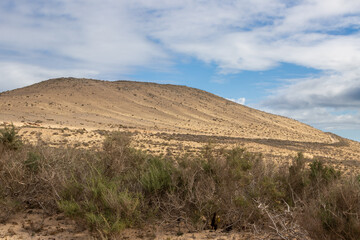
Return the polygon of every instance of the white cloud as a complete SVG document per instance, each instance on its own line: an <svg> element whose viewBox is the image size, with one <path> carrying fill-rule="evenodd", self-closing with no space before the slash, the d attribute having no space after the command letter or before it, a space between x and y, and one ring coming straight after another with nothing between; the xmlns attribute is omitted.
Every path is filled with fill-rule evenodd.
<svg viewBox="0 0 360 240"><path fill-rule="evenodd" d="M288 2L283 0L265 0L247 1L243 0L209 1L196 0L178 1L148 0L122 1L108 0L100 2L95 0L64 1L16 1L5 0L0 8L0 31L0 48L30 57L36 55L39 65L49 61L49 55L65 62L72 61L76 68L92 68L100 72L115 71L122 73L130 71L136 66L158 68L170 65L171 53L178 53L197 58L202 61L216 63L221 72L226 73L244 70L263 70L272 68L282 62L287 62L324 70L346 70L360 65L360 34L348 36L328 34L329 31L358 26L360 22L360 3L356 0L321 0ZM19 59L24 62L30 59Z"/></svg>
<svg viewBox="0 0 360 240"><path fill-rule="evenodd" d="M128 73L138 66L159 69L170 65L169 58L160 45L150 41L137 21L135 16L128 10L127 1L104 1L100 2L95 0L65 1L15 1L5 0L0 3L0 51L0 61L28 65L32 70L23 70L18 73L17 83L11 84L12 79L10 75L8 86L12 87L23 86L35 79L40 81L45 79L39 77L55 76L62 72L66 75L78 72L79 69L89 69L93 72L105 75L112 73ZM3 71L9 72L8 67L3 67ZM38 74L44 71L48 74Z"/></svg>
<svg viewBox="0 0 360 240"><path fill-rule="evenodd" d="M263 107L262 109L269 112L280 115L289 117L311 125L315 127L320 128L326 131L331 131L334 129L340 130L349 129L359 129L360 121L360 115L358 111L349 111L349 114L345 111L337 111L332 108L319 107L298 109L287 109L269 108Z"/></svg>
<svg viewBox="0 0 360 240"><path fill-rule="evenodd" d="M276 90L273 95L263 103L274 107L294 109L292 108L309 108L319 106L323 107L344 108L360 108L360 69L347 72L341 73L328 73L316 78L300 79L282 87Z"/></svg>
<svg viewBox="0 0 360 240"><path fill-rule="evenodd" d="M234 73L246 70L254 71L271 69L284 62L321 70L323 74L315 78L298 79L279 89L261 105L272 111L294 117L307 122L320 122L324 125L342 123L352 125L358 124L359 114L351 112L344 114L339 111L345 107L348 111L359 108L360 80L360 73L358 69L360 65L360 0L301 0L297 1L277 0L223 0L194 0L176 1L154 0L108 0L50 1L2 0L0 4L0 60L1 88L6 89L23 86L38 81L58 76L91 76L98 77L128 73L139 67L158 69L167 68L180 57L193 57L201 61L214 64L218 67L217 79L222 79L221 74Z"/></svg>
<svg viewBox="0 0 360 240"><path fill-rule="evenodd" d="M346 72L331 72L315 78L299 79L278 89L269 97L262 102L258 107L274 113L292 117L301 121L307 122L312 125L326 129L334 128L351 129L356 129L360 124L360 69Z"/></svg>
<svg viewBox="0 0 360 240"><path fill-rule="evenodd" d="M329 34L329 31L334 31L348 27L357 27L360 22L360 17L355 15L360 13L360 5L358 1L342 1L338 0L324 1L299 1L291 7L286 5L287 1L207 1L207 5L200 1L187 1L183 4L176 5L172 4L164 4L158 5L156 0L145 5L152 10L152 14L146 19L148 34L162 43L172 51L193 56L203 61L216 63L222 72L237 72L243 70L264 70L272 68L281 62L292 63L324 70L342 70L357 66L360 62L360 36L356 34L348 36Z"/></svg>
<svg viewBox="0 0 360 240"><path fill-rule="evenodd" d="M246 105L245 104L246 99L244 98L238 98L236 99L232 98L228 98L226 99L242 105Z"/></svg>
<svg viewBox="0 0 360 240"><path fill-rule="evenodd" d="M27 64L7 62L0 62L0 76L1 74L0 83L0 92L33 84L34 83L39 82L39 80L43 80L56 77L72 76L77 77L88 77L90 78L95 76L99 73L95 72L97 71L76 69L60 70L55 70Z"/></svg>

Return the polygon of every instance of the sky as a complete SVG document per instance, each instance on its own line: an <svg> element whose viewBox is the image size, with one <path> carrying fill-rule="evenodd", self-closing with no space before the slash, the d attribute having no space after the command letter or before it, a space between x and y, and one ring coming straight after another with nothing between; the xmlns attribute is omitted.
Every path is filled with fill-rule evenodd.
<svg viewBox="0 0 360 240"><path fill-rule="evenodd" d="M51 78L62 77L80 77L107 80L131 80L184 85L201 89L254 108L295 119L327 132L331 132L350 139L360 140L360 0L354 0L190 0L15 0L0 0L0 92L22 87Z"/></svg>

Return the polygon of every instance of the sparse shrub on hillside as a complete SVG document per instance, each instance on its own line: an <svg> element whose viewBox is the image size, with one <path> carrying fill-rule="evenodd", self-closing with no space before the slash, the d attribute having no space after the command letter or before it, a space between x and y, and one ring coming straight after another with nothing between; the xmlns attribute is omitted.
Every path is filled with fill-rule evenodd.
<svg viewBox="0 0 360 240"><path fill-rule="evenodd" d="M5 149L16 150L20 147L22 143L21 140L20 136L18 135L18 131L12 123L10 127L9 127L5 125L4 129L0 129L0 143Z"/></svg>

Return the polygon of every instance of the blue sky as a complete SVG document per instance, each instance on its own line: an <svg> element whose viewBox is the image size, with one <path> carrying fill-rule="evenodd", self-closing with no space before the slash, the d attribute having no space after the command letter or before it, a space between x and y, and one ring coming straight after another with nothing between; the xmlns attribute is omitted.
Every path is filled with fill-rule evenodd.
<svg viewBox="0 0 360 240"><path fill-rule="evenodd" d="M205 90L248 106L296 119L325 131L330 131L345 137L360 141L360 0L255 0L251 1L243 0L185 0L181 1L169 0L78 0L74 1L66 0L1 0L0 8L0 91L10 90L51 78L67 76L93 78L107 80L133 80L186 85Z"/></svg>

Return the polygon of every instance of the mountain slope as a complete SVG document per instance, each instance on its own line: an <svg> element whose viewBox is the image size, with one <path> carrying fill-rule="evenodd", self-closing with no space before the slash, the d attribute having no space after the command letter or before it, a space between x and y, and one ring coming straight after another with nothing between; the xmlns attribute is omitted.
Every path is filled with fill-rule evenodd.
<svg viewBox="0 0 360 240"><path fill-rule="evenodd" d="M204 91L183 86L139 82L121 81L112 82L86 79L63 78L49 80L23 88L1 93L0 98L0 121L27 122L37 122L54 127L77 127L106 129L110 127L123 127L179 133L262 139L271 139L308 142L330 143L336 140L331 135L294 120L260 111L238 104Z"/></svg>

